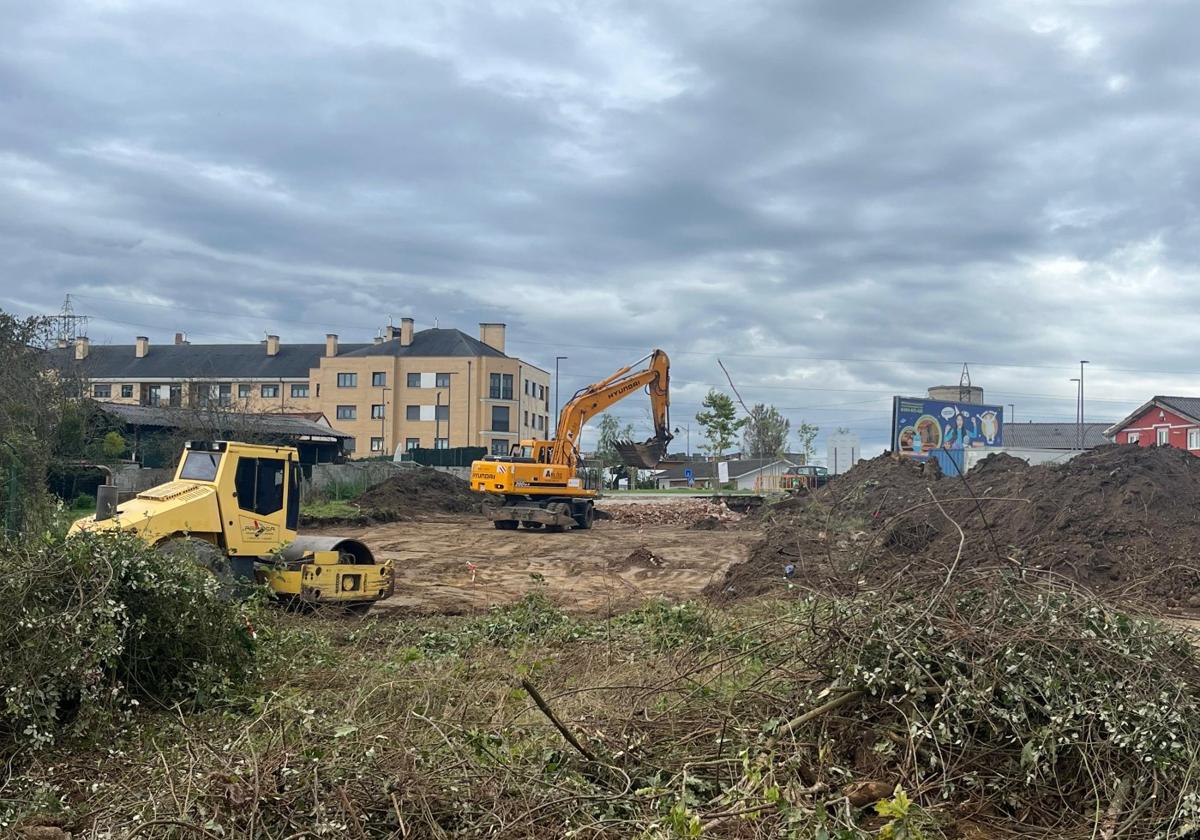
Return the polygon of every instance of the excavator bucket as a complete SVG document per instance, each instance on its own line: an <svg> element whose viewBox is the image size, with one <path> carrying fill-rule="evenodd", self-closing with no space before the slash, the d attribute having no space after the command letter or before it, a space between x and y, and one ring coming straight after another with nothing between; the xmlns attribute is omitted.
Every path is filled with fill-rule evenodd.
<svg viewBox="0 0 1200 840"><path fill-rule="evenodd" d="M614 443L615 448L623 463L629 466L645 469L650 469L656 467L666 454L666 448L672 437L650 438L644 442L618 441Z"/></svg>

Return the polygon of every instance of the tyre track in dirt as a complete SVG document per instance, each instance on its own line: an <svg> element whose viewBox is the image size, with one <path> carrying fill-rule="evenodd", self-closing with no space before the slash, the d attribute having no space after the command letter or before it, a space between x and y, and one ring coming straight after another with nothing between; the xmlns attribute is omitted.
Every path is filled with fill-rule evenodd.
<svg viewBox="0 0 1200 840"><path fill-rule="evenodd" d="M698 597L710 580L720 580L729 565L747 560L751 546L761 537L756 530L693 531L681 526L639 526L603 521L590 530L556 533L534 530L498 531L487 521L473 516L444 516L337 531L365 541L380 559L392 559L396 570L396 593L376 607L377 614L457 614L483 612L491 605L513 603L540 583L553 601L572 613L605 614L627 609L657 595L676 601ZM641 546L665 560L662 568L613 568Z"/></svg>

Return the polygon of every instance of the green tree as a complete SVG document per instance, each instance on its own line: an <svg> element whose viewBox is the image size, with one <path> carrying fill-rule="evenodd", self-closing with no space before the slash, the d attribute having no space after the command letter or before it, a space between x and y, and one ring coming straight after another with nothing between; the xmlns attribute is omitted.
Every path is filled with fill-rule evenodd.
<svg viewBox="0 0 1200 840"><path fill-rule="evenodd" d="M117 431L109 431L104 436L100 445L102 455L107 459L114 460L123 455L126 450L126 442L123 436Z"/></svg>
<svg viewBox="0 0 1200 840"><path fill-rule="evenodd" d="M607 469L621 464L621 460L616 448L617 441L632 439L634 433L632 424L626 424L622 426L617 417L605 412L600 418L598 423L599 435L596 451L596 457Z"/></svg>
<svg viewBox="0 0 1200 840"><path fill-rule="evenodd" d="M805 454L805 463L811 463L815 456L815 441L821 429L815 424L810 424L802 420L797 430L802 452Z"/></svg>
<svg viewBox="0 0 1200 840"><path fill-rule="evenodd" d="M746 418L736 419L736 411L733 401L728 395L714 389L709 391L701 404L706 410L696 414L696 420L704 430L707 443L704 448L713 456L720 457L736 439L737 433L747 422Z"/></svg>
<svg viewBox="0 0 1200 840"><path fill-rule="evenodd" d="M769 458L781 454L785 449L791 422L774 407L760 403L753 406L746 421L743 442L748 456L752 458Z"/></svg>

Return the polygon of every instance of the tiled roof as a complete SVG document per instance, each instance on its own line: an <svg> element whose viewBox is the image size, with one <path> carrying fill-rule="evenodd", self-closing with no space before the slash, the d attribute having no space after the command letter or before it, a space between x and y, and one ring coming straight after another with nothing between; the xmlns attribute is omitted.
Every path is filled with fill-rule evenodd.
<svg viewBox="0 0 1200 840"><path fill-rule="evenodd" d="M106 413L130 425L185 429L208 429L225 434L249 431L292 438L331 438L348 439L354 436L341 433L327 425L303 418L286 415L208 412L186 408L158 407L99 402L98 406Z"/></svg>
<svg viewBox="0 0 1200 840"><path fill-rule="evenodd" d="M82 373L93 380L116 379L306 379L311 369L318 367L325 352L325 344L290 344L282 342L275 356L267 355L265 344L151 344L145 357L137 358L134 345L91 345L88 356L78 364ZM399 338L372 344L340 344L338 357L391 356L422 357L473 357L482 356L505 357L503 353L456 329L431 328L415 333L410 346L401 346ZM56 367L69 367L76 364L73 347L48 350Z"/></svg>
<svg viewBox="0 0 1200 840"><path fill-rule="evenodd" d="M1003 430L1003 443L1006 448L1015 448L1068 450L1078 448L1079 426L1074 423L1029 423L1006 423ZM1103 445L1109 442L1103 435L1108 423L1084 423L1083 428L1083 448L1090 448Z"/></svg>

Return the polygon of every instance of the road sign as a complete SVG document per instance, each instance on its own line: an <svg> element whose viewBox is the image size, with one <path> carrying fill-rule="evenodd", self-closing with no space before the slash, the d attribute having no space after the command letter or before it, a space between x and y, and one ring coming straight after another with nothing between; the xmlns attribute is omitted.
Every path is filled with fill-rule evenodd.
<svg viewBox="0 0 1200 840"><path fill-rule="evenodd" d="M684 471L684 476L686 480L688 487L694 486L694 471L690 468L686 468Z"/></svg>

